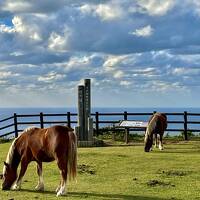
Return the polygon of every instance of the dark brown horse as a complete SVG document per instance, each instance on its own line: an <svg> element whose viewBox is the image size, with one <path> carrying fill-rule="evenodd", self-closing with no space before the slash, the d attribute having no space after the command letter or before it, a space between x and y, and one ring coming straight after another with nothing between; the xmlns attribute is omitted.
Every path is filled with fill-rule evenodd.
<svg viewBox="0 0 200 200"><path fill-rule="evenodd" d="M75 134L71 128L63 126L53 126L53 127L41 129L35 127L26 129L19 137L15 139L10 147L7 157L6 162L4 162L3 174L2 175L3 180L2 189L4 190L8 190L12 187L14 189L20 189L22 179L27 169L28 164L32 161L37 161L37 171L39 178L39 182L35 189L42 191L44 190L44 186L42 174L42 162L50 162L56 160L57 164L62 176L61 182L56 190L58 196L65 194L65 189L67 177L72 178L76 178L77 158L77 139ZM20 172L17 178L17 169L20 162L21 162L21 167Z"/></svg>
<svg viewBox="0 0 200 200"><path fill-rule="evenodd" d="M165 114L163 113L155 113L149 120L148 124L146 129L144 143L145 141L145 146L144 148L145 152L149 152L152 148L153 142L153 135L155 138L155 146L156 148L158 144L157 135L158 133L159 135L159 149L162 150L163 150L163 144L162 140L165 129L166 131L167 125L167 118Z"/></svg>

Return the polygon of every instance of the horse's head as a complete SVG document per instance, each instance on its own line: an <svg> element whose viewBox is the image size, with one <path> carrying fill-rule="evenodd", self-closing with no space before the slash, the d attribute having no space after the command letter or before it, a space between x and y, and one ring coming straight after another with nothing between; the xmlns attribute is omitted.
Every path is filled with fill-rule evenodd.
<svg viewBox="0 0 200 200"><path fill-rule="evenodd" d="M14 182L16 180L17 176L16 170L13 170L9 164L5 162L4 161L4 166L3 173L1 177L3 180L2 186L2 190L9 190Z"/></svg>
<svg viewBox="0 0 200 200"><path fill-rule="evenodd" d="M153 136L151 136L146 133L145 136L144 142L145 144L144 150L145 152L149 152L153 144Z"/></svg>

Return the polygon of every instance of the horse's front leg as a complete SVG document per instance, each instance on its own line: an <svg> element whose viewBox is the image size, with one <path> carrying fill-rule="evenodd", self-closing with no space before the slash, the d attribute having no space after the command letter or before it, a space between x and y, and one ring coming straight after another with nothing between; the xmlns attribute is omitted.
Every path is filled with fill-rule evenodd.
<svg viewBox="0 0 200 200"><path fill-rule="evenodd" d="M12 189L16 190L21 189L21 185L22 179L27 169L27 167L29 163L26 159L22 159L21 162L21 167L19 175L15 183L12 188Z"/></svg>
<svg viewBox="0 0 200 200"><path fill-rule="evenodd" d="M67 162L64 162L65 159L62 159L57 162L58 164L59 170L60 168L61 178L62 176L60 184L56 190L57 194L57 196L60 196L65 194L66 183L67 179Z"/></svg>
<svg viewBox="0 0 200 200"><path fill-rule="evenodd" d="M56 193L60 190L61 186L61 180L58 186L55 191L56 191Z"/></svg>
<svg viewBox="0 0 200 200"><path fill-rule="evenodd" d="M163 143L163 134L160 134L160 135L159 139L160 137L159 144L159 148L160 150L164 150Z"/></svg>
<svg viewBox="0 0 200 200"><path fill-rule="evenodd" d="M42 173L42 162L37 162L37 173L39 177L38 184L38 185L34 188L39 191L44 191L44 183Z"/></svg>

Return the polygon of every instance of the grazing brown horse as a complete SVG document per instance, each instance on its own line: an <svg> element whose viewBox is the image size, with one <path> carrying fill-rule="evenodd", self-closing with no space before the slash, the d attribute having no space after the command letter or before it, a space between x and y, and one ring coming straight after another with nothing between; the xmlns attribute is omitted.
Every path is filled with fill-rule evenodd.
<svg viewBox="0 0 200 200"><path fill-rule="evenodd" d="M28 164L32 161L37 161L37 173L39 177L39 182L35 189L42 191L44 190L44 186L42 174L42 162L50 162L56 160L58 167L60 170L62 177L60 184L56 190L58 196L65 194L65 189L67 178L67 176L74 179L76 177L77 161L77 139L75 134L71 128L64 126L51 126L53 127L41 129L34 127L26 129L19 137L15 139L10 147L7 157L6 162L4 162L4 165L2 177L3 181L2 188L4 190L8 190L12 187L14 189L20 189L22 179L26 171ZM20 162L21 162L21 167L20 172L17 178L17 169ZM13 185L14 181L16 183Z"/></svg>
<svg viewBox="0 0 200 200"><path fill-rule="evenodd" d="M157 138L157 134L159 134L159 149L162 150L163 150L163 144L162 140L165 129L166 131L167 125L167 118L165 114L163 113L155 113L149 120L148 124L146 129L144 143L145 141L145 146L144 148L145 152L149 152L152 148L153 142L153 134L155 137L155 147L157 147L158 143Z"/></svg>

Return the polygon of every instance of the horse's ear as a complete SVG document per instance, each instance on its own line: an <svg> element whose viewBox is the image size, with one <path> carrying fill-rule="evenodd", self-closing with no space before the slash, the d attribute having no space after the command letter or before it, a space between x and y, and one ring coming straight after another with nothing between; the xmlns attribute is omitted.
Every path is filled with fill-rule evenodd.
<svg viewBox="0 0 200 200"><path fill-rule="evenodd" d="M9 167L9 164L4 161L4 165L7 167Z"/></svg>

